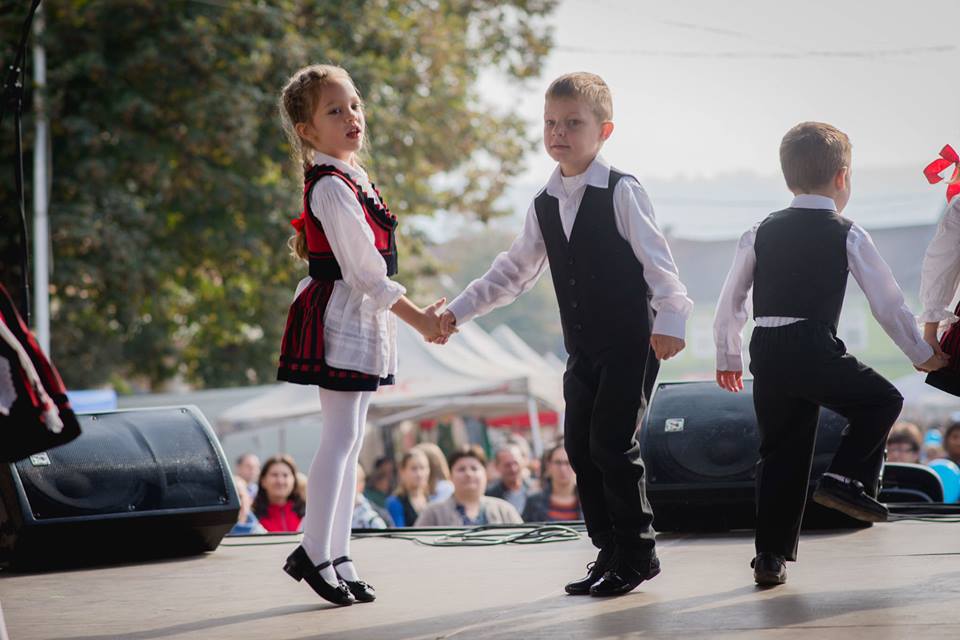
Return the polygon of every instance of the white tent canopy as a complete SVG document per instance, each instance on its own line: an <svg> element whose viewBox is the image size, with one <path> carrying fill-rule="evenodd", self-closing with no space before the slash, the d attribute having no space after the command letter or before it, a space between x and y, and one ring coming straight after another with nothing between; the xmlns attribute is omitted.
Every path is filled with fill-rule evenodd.
<svg viewBox="0 0 960 640"><path fill-rule="evenodd" d="M400 370L395 385L383 387L375 394L371 405L370 418L375 424L390 424L407 419L423 419L451 413L485 416L501 415L512 412L530 414L533 430L537 429L537 411L541 409L558 411L562 409L562 392L559 372L543 363L542 359L514 355L523 348L516 344L513 351L506 349L474 323L466 324L445 346L426 343L418 333L404 323L398 323ZM222 414L217 422L218 432L225 433L253 428L321 412L317 389L311 386L283 383L248 401L237 405ZM536 355L524 342L523 347Z"/></svg>

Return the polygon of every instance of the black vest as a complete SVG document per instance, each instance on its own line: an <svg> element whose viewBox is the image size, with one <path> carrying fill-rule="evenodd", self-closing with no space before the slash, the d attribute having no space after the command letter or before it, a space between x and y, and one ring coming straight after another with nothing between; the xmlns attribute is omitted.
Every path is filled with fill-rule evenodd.
<svg viewBox="0 0 960 640"><path fill-rule="evenodd" d="M586 187L569 240L564 235L559 210L559 201L544 191L533 202L544 242L559 306L566 350L571 354L580 351L593 356L636 349L644 353L649 343L652 313L642 264L637 260L630 245L617 231L613 201L614 188L624 174L611 170L607 188Z"/></svg>
<svg viewBox="0 0 960 640"><path fill-rule="evenodd" d="M830 326L836 332L847 284L848 268L846 244L851 222L830 210L789 208L769 215L758 227L754 246L756 262L753 290L754 317L772 316L805 318L822 322Z"/></svg>

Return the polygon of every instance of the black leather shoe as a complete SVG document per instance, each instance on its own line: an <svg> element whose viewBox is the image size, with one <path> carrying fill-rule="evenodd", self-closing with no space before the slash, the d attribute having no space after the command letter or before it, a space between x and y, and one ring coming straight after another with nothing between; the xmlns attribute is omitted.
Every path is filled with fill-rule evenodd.
<svg viewBox="0 0 960 640"><path fill-rule="evenodd" d="M376 598L376 594L375 590L372 586L361 580L352 581L344 579L337 571L338 577L348 588L353 597L359 602L373 602ZM345 562L353 562L348 556L343 556L331 561L334 568Z"/></svg>
<svg viewBox="0 0 960 640"><path fill-rule="evenodd" d="M355 600L347 585L341 580L337 586L333 586L321 576L320 571L331 565L330 560L314 567L303 547L299 546L287 559L283 568L285 572L298 581L303 580L321 597L330 602L342 606L352 605Z"/></svg>
<svg viewBox="0 0 960 640"><path fill-rule="evenodd" d="M660 564L656 554L652 555L640 561L629 561L619 556L611 568L590 588L590 595L596 597L603 597L623 595L631 591L644 581L651 579L660 573Z"/></svg>
<svg viewBox="0 0 960 640"><path fill-rule="evenodd" d="M587 565L587 575L581 579L570 582L564 587L567 594L574 595L590 595L590 587L598 581L611 566L615 555L612 547L600 550L596 560Z"/></svg>
<svg viewBox="0 0 960 640"><path fill-rule="evenodd" d="M856 480L823 475L818 482L812 498L816 502L824 506L840 511L845 514L856 519L868 522L883 522L887 521L889 513L885 506L867 494L862 483Z"/></svg>
<svg viewBox="0 0 960 640"><path fill-rule="evenodd" d="M775 586L786 582L786 564L784 556L768 552L761 552L750 562L751 566L754 570L754 579L757 584L763 586Z"/></svg>

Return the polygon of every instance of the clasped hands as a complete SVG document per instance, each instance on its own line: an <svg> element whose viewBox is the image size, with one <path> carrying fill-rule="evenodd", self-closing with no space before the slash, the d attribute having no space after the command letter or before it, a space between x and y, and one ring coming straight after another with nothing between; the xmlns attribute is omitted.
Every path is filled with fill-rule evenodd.
<svg viewBox="0 0 960 640"><path fill-rule="evenodd" d="M453 334L458 332L456 325L456 319L452 312L448 310L440 311L446 303L446 298L441 298L423 310L417 328L426 341L435 344L445 344Z"/></svg>

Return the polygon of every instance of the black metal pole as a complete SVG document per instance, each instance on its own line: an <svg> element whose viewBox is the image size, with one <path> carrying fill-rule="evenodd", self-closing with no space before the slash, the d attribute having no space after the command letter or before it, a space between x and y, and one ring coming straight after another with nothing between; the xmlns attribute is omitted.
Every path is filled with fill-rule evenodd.
<svg viewBox="0 0 960 640"><path fill-rule="evenodd" d="M14 62L9 66L0 103L0 126L7 109L13 111L14 135L14 175L19 211L20 235L22 242L19 253L21 274L20 298L22 315L29 321L30 308L29 279L29 240L25 209L23 180L22 141L22 117L26 53L27 44L35 14L42 0L33 0L29 11L22 28L20 42Z"/></svg>

